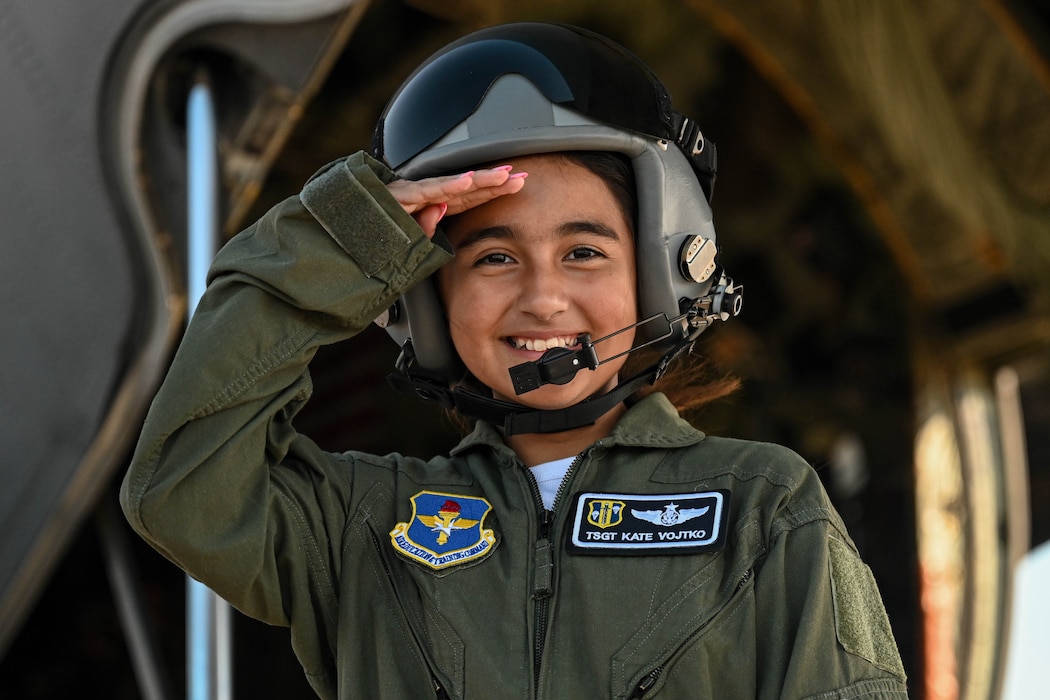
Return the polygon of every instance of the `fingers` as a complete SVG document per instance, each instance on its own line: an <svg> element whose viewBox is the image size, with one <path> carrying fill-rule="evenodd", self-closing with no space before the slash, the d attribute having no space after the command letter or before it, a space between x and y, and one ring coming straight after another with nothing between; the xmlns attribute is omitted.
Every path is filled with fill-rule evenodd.
<svg viewBox="0 0 1050 700"><path fill-rule="evenodd" d="M456 176L450 176L424 179L416 181L408 180L396 180L387 185L388 189L395 198L409 214L413 214L423 208L434 204L445 203L460 194L469 190L473 185L471 172Z"/></svg>
<svg viewBox="0 0 1050 700"><path fill-rule="evenodd" d="M387 185L389 191L408 213L414 216L423 210L443 204L447 206L443 214L456 214L501 196L518 192L523 186L527 172L511 173L513 166L506 165L494 168L471 171L457 175L422 179L417 181L397 180Z"/></svg>
<svg viewBox="0 0 1050 700"><path fill-rule="evenodd" d="M445 215L448 205L444 203L427 206L421 209L412 215L428 238L433 238L438 224Z"/></svg>
<svg viewBox="0 0 1050 700"><path fill-rule="evenodd" d="M516 193L523 188L528 173L523 171L512 172L512 166L507 165L496 168L476 171L464 174L464 179L469 178L473 186L460 193L455 197L448 200L448 215L457 214L490 201L498 197Z"/></svg>

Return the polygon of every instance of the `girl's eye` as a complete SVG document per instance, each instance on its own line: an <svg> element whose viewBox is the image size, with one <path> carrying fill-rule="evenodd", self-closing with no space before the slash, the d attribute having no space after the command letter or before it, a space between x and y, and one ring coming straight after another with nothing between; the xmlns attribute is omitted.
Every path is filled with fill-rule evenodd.
<svg viewBox="0 0 1050 700"><path fill-rule="evenodd" d="M512 262L511 258L508 254L496 252L487 254L478 259L477 264L498 265L506 264Z"/></svg>
<svg viewBox="0 0 1050 700"><path fill-rule="evenodd" d="M567 257L571 260L585 260L602 256L601 252L589 247L580 247L572 250Z"/></svg>

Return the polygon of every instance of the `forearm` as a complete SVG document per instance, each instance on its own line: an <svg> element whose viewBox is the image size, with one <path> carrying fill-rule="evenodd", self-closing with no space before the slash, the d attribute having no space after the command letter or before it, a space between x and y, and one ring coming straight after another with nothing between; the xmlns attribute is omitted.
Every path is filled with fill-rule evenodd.
<svg viewBox="0 0 1050 700"><path fill-rule="evenodd" d="M337 163L308 185L301 197L285 201L223 247L211 270L209 285L148 416L120 497L130 523L152 544L183 567L257 615L278 623L288 602L262 601L260 591L289 590L289 582L276 568L274 550L283 547L303 552L300 556L326 558L323 553L288 538L310 537L319 542L346 508L350 489L333 482L315 490L317 480L332 481L325 469L328 458L294 431L290 421L311 392L306 366L319 346L354 336L411 285L437 268L448 255L428 240L392 198L384 197L381 180L360 157L347 164ZM321 214L324 226L305 208L303 199ZM299 570L318 571L315 561Z"/></svg>

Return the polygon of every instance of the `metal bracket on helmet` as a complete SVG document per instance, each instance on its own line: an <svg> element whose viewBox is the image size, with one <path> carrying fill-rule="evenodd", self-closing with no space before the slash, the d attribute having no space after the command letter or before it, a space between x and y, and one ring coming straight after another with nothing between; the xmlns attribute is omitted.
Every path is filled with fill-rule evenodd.
<svg viewBox="0 0 1050 700"><path fill-rule="evenodd" d="M718 251L714 240L700 235L691 235L686 239L681 248L679 259L680 272L687 279L699 283L705 283L713 276L718 269L717 256Z"/></svg>
<svg viewBox="0 0 1050 700"><path fill-rule="evenodd" d="M681 304L684 310L683 317L689 326L696 334L705 329L712 323L717 320L725 321L740 314L743 302L743 285L737 285L722 270L718 282L710 293L699 298L691 300L683 299Z"/></svg>
<svg viewBox="0 0 1050 700"><path fill-rule="evenodd" d="M717 152L714 142L705 138L699 127L693 120L678 113L674 113L675 143L686 157L695 171L708 202L712 199L717 170Z"/></svg>

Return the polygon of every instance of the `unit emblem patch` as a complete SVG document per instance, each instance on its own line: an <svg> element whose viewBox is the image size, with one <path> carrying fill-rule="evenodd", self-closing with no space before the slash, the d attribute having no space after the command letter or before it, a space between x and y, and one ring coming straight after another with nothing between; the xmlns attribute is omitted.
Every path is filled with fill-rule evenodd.
<svg viewBox="0 0 1050 700"><path fill-rule="evenodd" d="M583 493L576 497L569 548L579 553L608 554L651 554L686 553L718 550L724 546L730 492L726 490L658 495Z"/></svg>
<svg viewBox="0 0 1050 700"><path fill-rule="evenodd" d="M483 498L424 491L412 497L413 514L411 521L397 523L390 535L394 548L411 559L436 570L477 560L487 554L497 542L493 530L484 528L484 519L491 510L491 504Z"/></svg>

